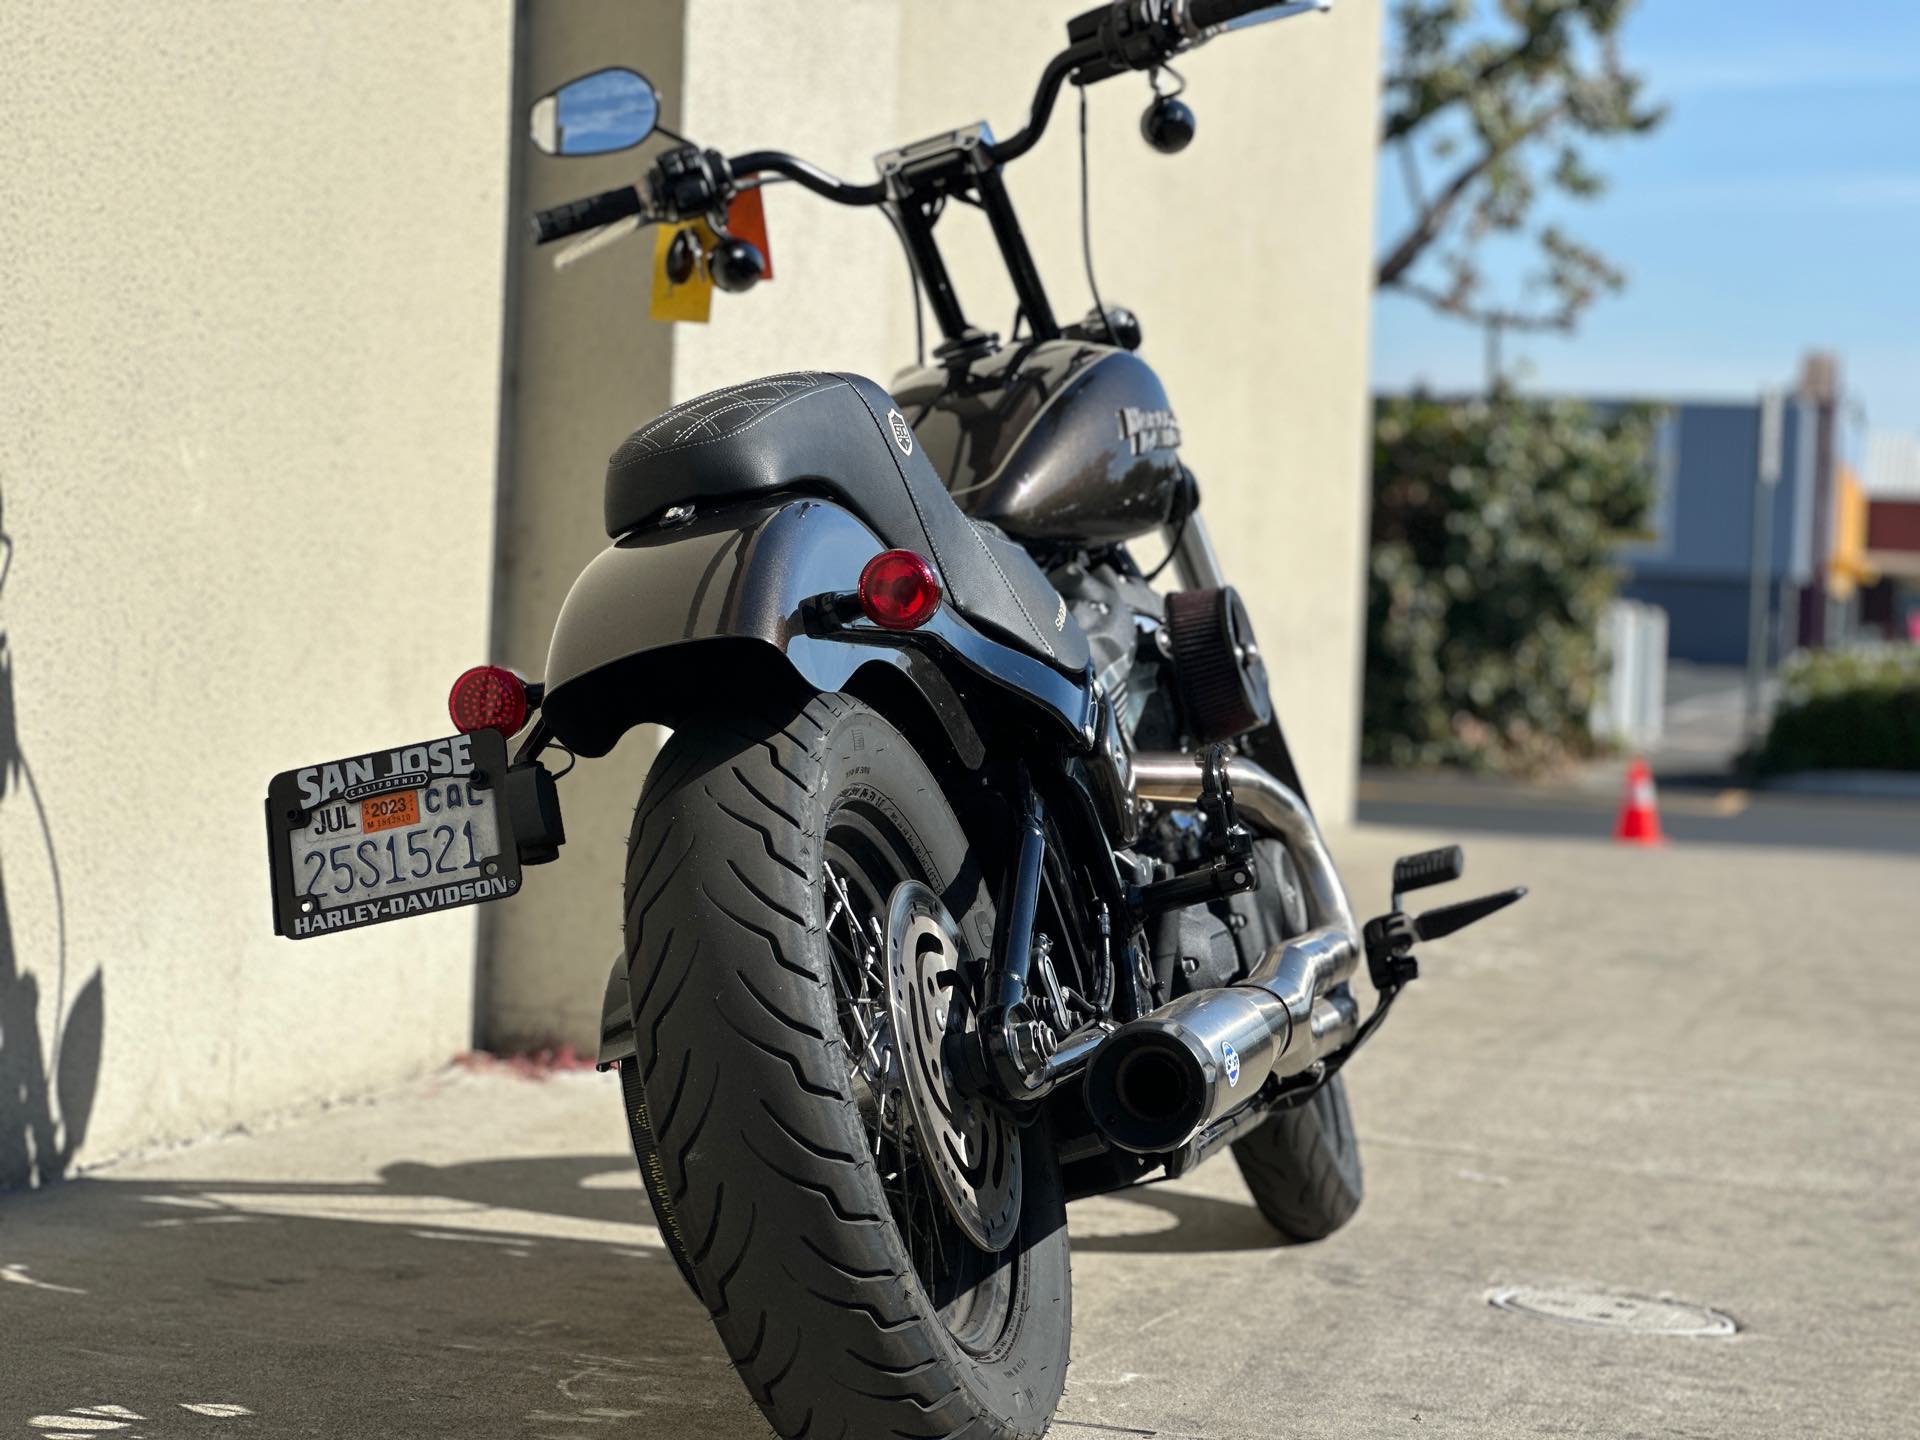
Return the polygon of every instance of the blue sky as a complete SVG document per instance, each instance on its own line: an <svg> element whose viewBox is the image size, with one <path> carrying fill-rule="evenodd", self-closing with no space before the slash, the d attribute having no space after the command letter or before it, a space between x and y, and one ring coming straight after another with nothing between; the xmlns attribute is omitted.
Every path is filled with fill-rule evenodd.
<svg viewBox="0 0 1920 1440"><path fill-rule="evenodd" d="M1596 202L1565 207L1569 227L1628 271L1627 291L1597 303L1574 338L1518 336L1509 341L1509 359L1528 362L1525 385L1539 390L1740 397L1791 378L1804 348L1821 345L1840 354L1845 380L1872 428L1920 430L1920 6L1905 0L1642 0L1625 33L1624 54L1671 110L1666 125L1648 139L1615 142L1588 152L1613 183ZM1483 340L1478 330L1430 316L1414 302L1384 293L1376 304L1373 366L1376 385L1394 389L1420 380L1441 389L1478 387L1483 377ZM1397 167L1379 171L1382 234L1406 215ZM1514 255L1489 256L1492 280L1516 281L1525 267Z"/></svg>

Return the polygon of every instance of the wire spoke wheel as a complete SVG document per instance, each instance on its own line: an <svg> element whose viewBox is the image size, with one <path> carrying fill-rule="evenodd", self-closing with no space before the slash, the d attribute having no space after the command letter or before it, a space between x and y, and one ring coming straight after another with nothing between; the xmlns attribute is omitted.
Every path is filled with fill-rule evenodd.
<svg viewBox="0 0 1920 1440"><path fill-rule="evenodd" d="M978 1249L955 1217L931 1169L906 1088L907 1038L896 1033L888 1005L885 922L890 895L901 881L924 879L910 847L882 816L851 806L835 815L824 846L824 897L836 1003L854 1091L890 1210L919 1281L955 1340L977 1354L991 1347L1005 1326L1014 1293L1007 1256Z"/></svg>

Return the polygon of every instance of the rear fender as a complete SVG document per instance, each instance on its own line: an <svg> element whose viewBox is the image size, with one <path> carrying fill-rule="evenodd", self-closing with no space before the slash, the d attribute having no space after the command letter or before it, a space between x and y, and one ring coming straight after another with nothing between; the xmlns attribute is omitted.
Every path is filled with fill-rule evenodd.
<svg viewBox="0 0 1920 1440"><path fill-rule="evenodd" d="M837 506L813 499L793 499L624 536L591 561L572 588L557 620L545 677L544 721L563 746L584 757L604 755L636 723L684 726L735 695L785 676L818 691L861 690L860 673L875 665L897 670L934 714L970 768L981 761L982 707L1014 707L1082 749L1093 742L1095 708L1091 671L1076 679L980 633L948 604L918 631L890 633L861 618L834 618L822 598L853 592L865 563L886 547L859 519Z"/></svg>

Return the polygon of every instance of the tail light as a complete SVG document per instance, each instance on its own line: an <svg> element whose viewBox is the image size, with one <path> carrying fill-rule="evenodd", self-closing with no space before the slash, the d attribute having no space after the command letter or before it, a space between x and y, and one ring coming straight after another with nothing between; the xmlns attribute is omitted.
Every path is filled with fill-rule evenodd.
<svg viewBox="0 0 1920 1440"><path fill-rule="evenodd" d="M917 628L931 619L941 605L942 593L937 575L929 561L912 550L896 549L882 552L871 559L860 574L858 592L861 609L868 618L883 628L903 631Z"/></svg>
<svg viewBox="0 0 1920 1440"><path fill-rule="evenodd" d="M466 671L454 682L449 697L449 712L453 723L462 734L492 728L509 737L522 728L528 715L529 705L526 683L510 670L493 666L477 666Z"/></svg>

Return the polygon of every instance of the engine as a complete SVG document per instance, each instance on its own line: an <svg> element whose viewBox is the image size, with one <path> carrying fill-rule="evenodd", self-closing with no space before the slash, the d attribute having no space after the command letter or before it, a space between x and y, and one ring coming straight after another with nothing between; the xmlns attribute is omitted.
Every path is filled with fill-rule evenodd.
<svg viewBox="0 0 1920 1440"><path fill-rule="evenodd" d="M1178 743L1179 716L1170 685L1172 675L1165 621L1165 598L1137 575L1123 573L1110 563L1067 563L1049 576L1067 600L1069 610L1088 637L1098 684L1110 700L1130 748L1164 748Z"/></svg>
<svg viewBox="0 0 1920 1440"><path fill-rule="evenodd" d="M1110 700L1131 749L1186 749L1235 738L1268 723L1272 715L1267 676L1244 603L1232 587L1159 593L1140 576L1104 561L1068 563L1049 575L1090 642L1098 685Z"/></svg>
<svg viewBox="0 0 1920 1440"><path fill-rule="evenodd" d="M1110 702L1127 750L1184 750L1233 737L1265 723L1271 714L1267 683L1243 604L1230 588L1161 594L1138 576L1101 561L1061 565L1050 577L1089 640L1099 686ZM1304 897L1283 846L1265 839L1255 846L1260 888L1209 904L1170 911L1158 916L1145 937L1153 987L1158 1001L1233 982L1274 942L1306 928ZM1155 816L1127 855L1146 878L1158 878L1205 863L1197 815L1187 810L1169 810Z"/></svg>

